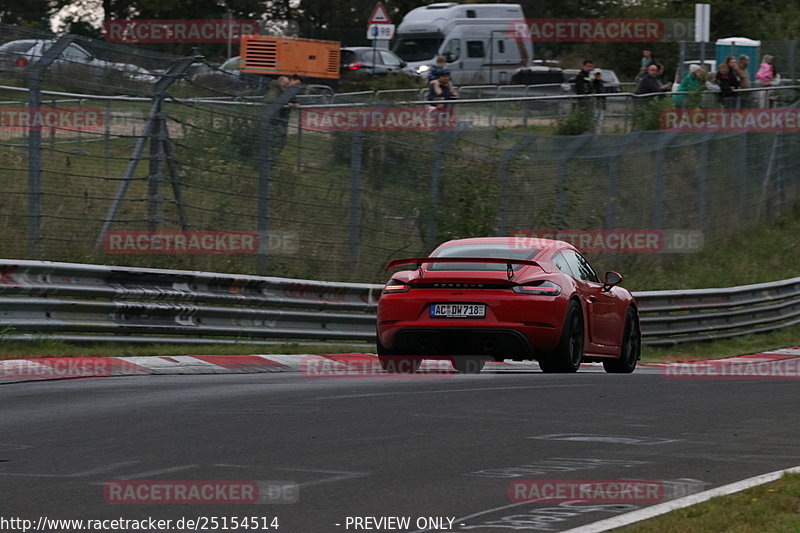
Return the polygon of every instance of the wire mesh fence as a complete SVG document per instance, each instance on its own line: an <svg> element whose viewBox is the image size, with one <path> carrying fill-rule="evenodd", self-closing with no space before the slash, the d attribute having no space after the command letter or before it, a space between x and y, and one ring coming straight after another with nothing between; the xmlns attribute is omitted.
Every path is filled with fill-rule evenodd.
<svg viewBox="0 0 800 533"><path fill-rule="evenodd" d="M265 80L244 81L237 75L212 70L193 75L201 59L138 54L121 46L106 52L104 61L141 66L151 78L131 79L144 73L124 67L102 66L114 74L114 84L88 75L77 78L52 64L44 71L38 99L39 125L31 124L31 76L25 72L19 87L4 85L0 92L0 178L4 192L0 200L0 256L6 257L280 275L300 278L383 282L383 266L392 258L425 254L445 239L496 234L540 235L553 230L646 231L700 236L709 243L777 215L798 198L797 168L800 163L800 141L793 132L693 132L632 130L635 120L623 95L614 95L603 111L620 119L602 134L591 129L579 135L555 135L543 128L567 117L580 105L563 97L540 100L530 97L458 103L451 128L430 131L412 126L405 130L361 131L351 127L307 128L307 115L317 103L292 90L253 96L251 89ZM421 108L373 102L371 110ZM599 264L618 262L621 256L598 254Z"/></svg>

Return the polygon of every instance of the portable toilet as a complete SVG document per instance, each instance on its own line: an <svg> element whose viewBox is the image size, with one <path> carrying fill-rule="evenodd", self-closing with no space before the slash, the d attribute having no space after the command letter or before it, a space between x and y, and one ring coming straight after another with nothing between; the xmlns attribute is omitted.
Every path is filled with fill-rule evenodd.
<svg viewBox="0 0 800 533"><path fill-rule="evenodd" d="M755 82L755 74L761 61L760 52L760 41L742 37L730 37L716 40L716 63L717 67L722 64L727 56L733 56L737 58L743 54L749 56L750 62L748 69L750 75L751 83Z"/></svg>

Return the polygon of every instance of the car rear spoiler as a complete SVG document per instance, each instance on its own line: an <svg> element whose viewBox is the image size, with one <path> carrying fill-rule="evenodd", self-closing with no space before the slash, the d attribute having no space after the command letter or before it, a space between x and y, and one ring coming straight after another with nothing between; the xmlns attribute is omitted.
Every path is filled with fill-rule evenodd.
<svg viewBox="0 0 800 533"><path fill-rule="evenodd" d="M506 264L508 279L512 279L514 275L513 269L513 265L537 266L546 271L537 261L517 259L493 258L467 257L417 257L415 258L409 258L392 260L388 265L386 269L388 271L395 267L403 265L415 265L422 277L422 265L426 263L487 263Z"/></svg>

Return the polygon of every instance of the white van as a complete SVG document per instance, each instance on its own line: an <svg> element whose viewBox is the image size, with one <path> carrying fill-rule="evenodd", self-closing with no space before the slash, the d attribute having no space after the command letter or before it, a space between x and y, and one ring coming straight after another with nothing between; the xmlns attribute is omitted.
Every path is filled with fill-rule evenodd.
<svg viewBox="0 0 800 533"><path fill-rule="evenodd" d="M427 78L429 69L434 66L437 55L445 55L448 60L447 68L451 73L451 79L456 85L495 84L509 83L511 77L516 69L529 66L533 57L533 46L530 40L515 40L511 23L525 19L521 6L517 4L460 4L452 3L436 3L416 8L406 14L397 29L396 38L392 50L421 76Z"/></svg>

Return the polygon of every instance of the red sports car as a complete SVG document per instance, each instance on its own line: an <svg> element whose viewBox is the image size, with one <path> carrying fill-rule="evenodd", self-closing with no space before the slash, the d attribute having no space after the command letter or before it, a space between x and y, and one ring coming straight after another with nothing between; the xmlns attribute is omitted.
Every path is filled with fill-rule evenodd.
<svg viewBox="0 0 800 533"><path fill-rule="evenodd" d="M603 283L584 257L570 243L554 240L511 237L455 239L441 245L428 257L392 260L386 270L405 265L412 268L395 272L384 288L379 302L377 323L378 355L384 370L399 372L412 372L418 369L422 359L450 359L458 372L480 372L486 361L536 359L544 372L576 372L582 362L601 362L608 373L633 373L640 355L641 338L637 305L630 292L618 285L623 278L616 272L607 272Z"/></svg>

